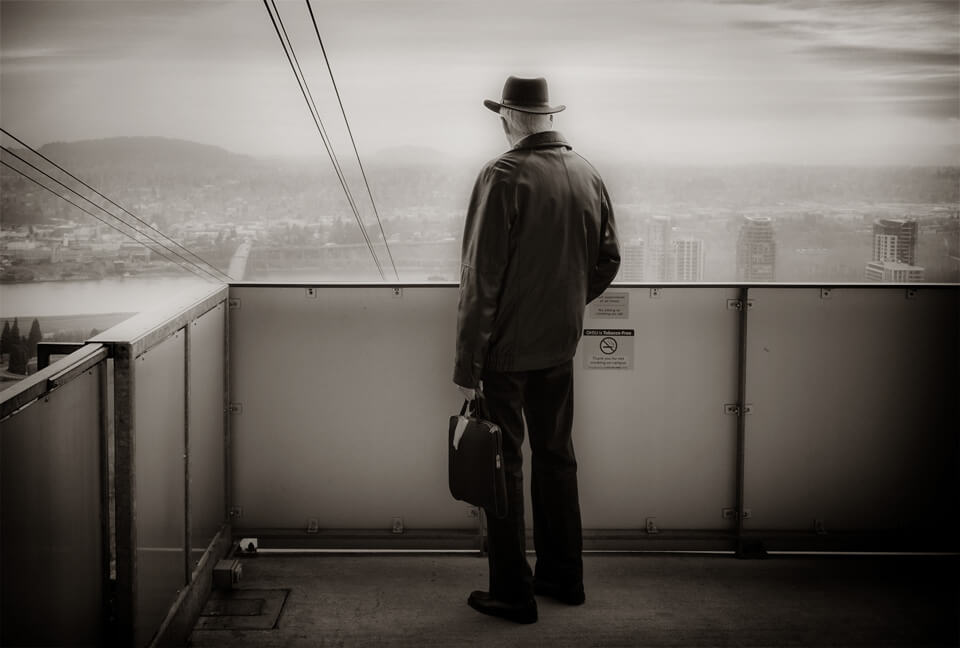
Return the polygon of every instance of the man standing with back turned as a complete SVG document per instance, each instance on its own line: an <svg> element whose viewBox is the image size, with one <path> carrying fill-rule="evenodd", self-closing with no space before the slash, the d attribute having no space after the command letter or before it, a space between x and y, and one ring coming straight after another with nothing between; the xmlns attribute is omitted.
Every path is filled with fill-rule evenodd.
<svg viewBox="0 0 960 648"><path fill-rule="evenodd" d="M479 174L471 197L463 239L454 382L469 401L481 390L490 418L502 428L509 510L504 520L488 514L489 592L471 592L467 604L481 612L524 624L537 621L536 592L571 605L583 604L582 532L574 450L571 438L573 415L573 359L581 334L585 305L601 294L615 277L620 261L614 217L604 184L595 169L574 151L559 133L553 131L553 116L565 106L550 107L546 80L508 77L499 102L485 100L485 106L498 114L511 149L486 165ZM521 444L525 417L532 454L532 501L537 562L535 579L526 557Z"/></svg>

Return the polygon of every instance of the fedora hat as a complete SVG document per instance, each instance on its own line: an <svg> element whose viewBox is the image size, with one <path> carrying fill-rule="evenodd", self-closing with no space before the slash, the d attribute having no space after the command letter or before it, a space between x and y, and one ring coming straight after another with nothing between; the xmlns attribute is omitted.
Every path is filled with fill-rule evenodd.
<svg viewBox="0 0 960 648"><path fill-rule="evenodd" d="M545 78L536 78L530 79L511 76L506 80L503 88L501 102L486 99L483 103L491 111L499 113L503 107L527 113L544 114L556 113L565 110L565 105L550 106L547 84Z"/></svg>

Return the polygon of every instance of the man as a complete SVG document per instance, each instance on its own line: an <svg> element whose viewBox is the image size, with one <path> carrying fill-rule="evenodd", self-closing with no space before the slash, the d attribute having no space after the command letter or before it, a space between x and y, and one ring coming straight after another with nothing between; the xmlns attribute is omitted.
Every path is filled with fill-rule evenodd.
<svg viewBox="0 0 960 648"><path fill-rule="evenodd" d="M573 358L581 334L585 305L603 292L615 276L620 263L614 216L600 175L553 128L553 116L565 106L550 107L546 80L509 77L504 85L501 102L483 101L487 108L498 113L511 149L486 165L479 174L471 198L464 229L454 382L468 400L483 397L489 417L502 428L509 511L504 520L488 514L489 592L474 591L467 603L480 612L527 624L538 620L534 592L574 605L583 604L582 535L574 451L571 439L573 415ZM535 550L537 555L535 579L526 558L521 445L524 437L524 418L530 435Z"/></svg>

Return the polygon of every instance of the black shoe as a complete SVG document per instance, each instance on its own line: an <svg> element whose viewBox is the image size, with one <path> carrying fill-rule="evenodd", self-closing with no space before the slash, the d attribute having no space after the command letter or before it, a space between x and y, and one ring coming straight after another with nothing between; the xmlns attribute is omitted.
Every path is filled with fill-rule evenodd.
<svg viewBox="0 0 960 648"><path fill-rule="evenodd" d="M527 602L519 604L509 604L494 598L487 591L473 591L468 598L468 605L481 613L493 616L497 616L517 623L528 624L536 622L538 618L536 602L532 597Z"/></svg>
<svg viewBox="0 0 960 648"><path fill-rule="evenodd" d="M568 605L582 605L585 601L585 592L582 584L574 588L565 588L540 580L535 580L534 585L534 590L535 594L550 597Z"/></svg>

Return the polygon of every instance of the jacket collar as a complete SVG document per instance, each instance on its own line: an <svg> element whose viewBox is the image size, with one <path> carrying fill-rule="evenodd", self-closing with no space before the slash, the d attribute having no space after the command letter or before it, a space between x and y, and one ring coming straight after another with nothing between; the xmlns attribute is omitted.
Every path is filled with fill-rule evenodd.
<svg viewBox="0 0 960 648"><path fill-rule="evenodd" d="M568 144L562 135L556 131L544 131L527 136L519 141L513 148L513 150L532 148L552 147L563 146L572 150L572 146Z"/></svg>

